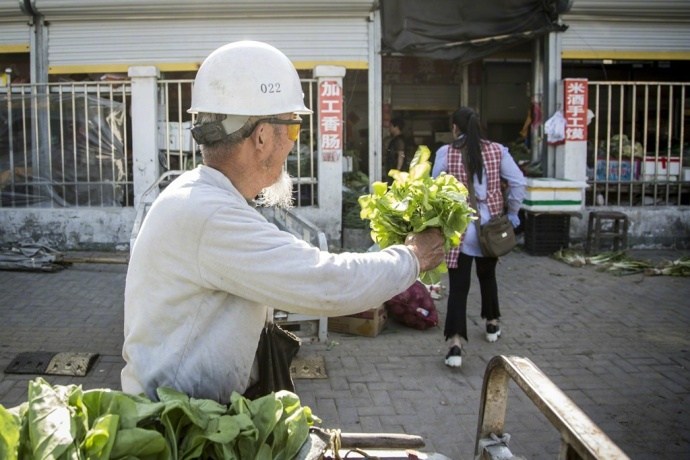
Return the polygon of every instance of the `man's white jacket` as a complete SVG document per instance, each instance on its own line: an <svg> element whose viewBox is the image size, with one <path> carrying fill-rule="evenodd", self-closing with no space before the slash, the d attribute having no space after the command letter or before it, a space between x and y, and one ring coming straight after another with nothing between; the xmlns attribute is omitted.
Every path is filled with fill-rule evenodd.
<svg viewBox="0 0 690 460"><path fill-rule="evenodd" d="M126 281L123 356L127 364L122 372L122 389L133 394L144 393L155 400L155 389L162 386L174 388L196 398L208 398L227 404L233 390L243 394L248 385L261 330L266 322L268 307L315 316L336 316L356 313L379 305L412 285L420 272L417 259L406 246L394 246L378 252L333 254L323 251L279 229L247 202L223 174L205 165L183 174L166 188L155 201L145 218L132 250Z"/></svg>

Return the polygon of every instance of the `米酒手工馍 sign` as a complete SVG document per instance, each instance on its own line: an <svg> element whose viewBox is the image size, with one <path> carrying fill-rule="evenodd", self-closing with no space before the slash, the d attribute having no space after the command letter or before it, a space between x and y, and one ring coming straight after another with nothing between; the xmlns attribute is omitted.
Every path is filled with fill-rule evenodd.
<svg viewBox="0 0 690 460"><path fill-rule="evenodd" d="M585 79L564 79L564 115L566 120L565 141L587 141L587 133L588 89L588 81Z"/></svg>

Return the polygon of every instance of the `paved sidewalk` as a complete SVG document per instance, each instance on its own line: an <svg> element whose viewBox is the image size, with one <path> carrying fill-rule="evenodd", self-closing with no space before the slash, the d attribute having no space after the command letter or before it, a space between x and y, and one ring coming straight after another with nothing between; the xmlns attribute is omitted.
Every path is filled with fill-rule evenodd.
<svg viewBox="0 0 690 460"><path fill-rule="evenodd" d="M633 459L690 458L690 278L621 276L598 272L593 266L575 268L547 257L536 257L517 251L500 260L498 274L503 317L503 337L494 345L484 341L476 277L470 294L469 323L470 340L461 369L448 369L442 364L446 351L441 327L421 332L391 322L376 339L331 333L329 344L304 344L299 356L319 355L325 357L328 379L295 381L301 400L323 419L323 426L349 432L404 432L423 436L427 444L424 452L439 452L453 459L472 459L483 373L490 358L499 354L528 357ZM4 369L17 353L27 351L87 351L101 354L87 377L48 377L55 384L78 383L86 389L104 387L119 389L122 334L122 307L126 264L98 263L85 259L58 273L0 271L0 369ZM513 453L530 459L555 458L559 448L558 434L524 394L511 384L505 430L513 436L510 445ZM0 403L10 408L26 400L26 383L35 376L0 373ZM635 251L634 256L675 259L688 252ZM443 322L446 298L436 302Z"/></svg>

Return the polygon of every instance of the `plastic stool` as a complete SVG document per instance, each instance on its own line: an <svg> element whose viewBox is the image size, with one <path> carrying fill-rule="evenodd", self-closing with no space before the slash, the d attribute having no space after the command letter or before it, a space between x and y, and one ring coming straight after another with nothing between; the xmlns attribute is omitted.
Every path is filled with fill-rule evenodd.
<svg viewBox="0 0 690 460"><path fill-rule="evenodd" d="M628 219L627 215L622 212L614 211L591 211L589 215L587 237L585 248L585 253L590 254L592 250L600 251L602 238L611 238L613 241L613 247L614 251L627 248ZM604 224L610 221L610 225L605 228Z"/></svg>

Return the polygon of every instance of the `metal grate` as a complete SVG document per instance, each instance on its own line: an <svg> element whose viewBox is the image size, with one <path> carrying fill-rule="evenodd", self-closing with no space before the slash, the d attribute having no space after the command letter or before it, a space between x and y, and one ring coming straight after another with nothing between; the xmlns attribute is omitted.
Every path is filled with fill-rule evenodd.
<svg viewBox="0 0 690 460"><path fill-rule="evenodd" d="M589 82L589 106L595 117L589 127L589 141L588 150L589 168L588 172L590 187L587 193L587 206L662 206L687 204L690 187L690 181L682 167L686 160L686 127L689 121L690 107L686 93L690 83L656 82Z"/></svg>
<svg viewBox="0 0 690 460"><path fill-rule="evenodd" d="M160 80L158 84L159 108L158 134L159 160L163 170L190 170L202 162L198 146L193 140L190 130L196 118L185 110L191 106L191 93L194 80ZM293 178L295 206L314 206L318 204L317 189L317 162L315 146L316 141L313 115L301 115L303 121L301 134L286 162L286 169ZM315 107L315 97L316 79L301 79L307 106Z"/></svg>
<svg viewBox="0 0 690 460"><path fill-rule="evenodd" d="M130 88L128 82L68 82L70 83L18 84L0 89L0 116L2 120L0 140L0 191L3 207L64 207L68 206L115 207L132 205L132 183L129 162L127 125L126 120Z"/></svg>
<svg viewBox="0 0 690 460"><path fill-rule="evenodd" d="M37 352L27 352L19 353L10 363L3 372L10 374L62 375L73 376L85 376L88 372L99 355L95 353L83 352L55 352L39 351Z"/></svg>

